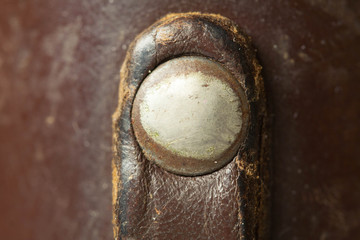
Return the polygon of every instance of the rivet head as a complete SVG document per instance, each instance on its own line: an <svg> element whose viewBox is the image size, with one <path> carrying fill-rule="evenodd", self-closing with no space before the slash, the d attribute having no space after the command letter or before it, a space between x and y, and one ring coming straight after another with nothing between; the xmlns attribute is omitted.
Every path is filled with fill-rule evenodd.
<svg viewBox="0 0 360 240"><path fill-rule="evenodd" d="M220 64L202 57L189 56L172 59L160 65L144 79L135 97L132 112L132 122L136 138L146 157L168 171L178 174L190 176L205 174L220 168L233 159L239 148L245 136L248 118L248 106L243 89L233 75Z"/></svg>

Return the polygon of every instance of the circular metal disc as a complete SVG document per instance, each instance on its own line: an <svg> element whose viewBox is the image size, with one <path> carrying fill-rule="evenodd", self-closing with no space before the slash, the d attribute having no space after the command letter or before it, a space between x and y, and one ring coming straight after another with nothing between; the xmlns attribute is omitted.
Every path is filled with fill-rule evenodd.
<svg viewBox="0 0 360 240"><path fill-rule="evenodd" d="M147 158L167 170L178 174L191 176L205 174L220 168L233 159L245 135L248 118L248 105L242 88L237 80L223 67L219 64L202 57L180 57L166 62L155 69L142 83L135 97L132 114L132 121L135 135Z"/></svg>

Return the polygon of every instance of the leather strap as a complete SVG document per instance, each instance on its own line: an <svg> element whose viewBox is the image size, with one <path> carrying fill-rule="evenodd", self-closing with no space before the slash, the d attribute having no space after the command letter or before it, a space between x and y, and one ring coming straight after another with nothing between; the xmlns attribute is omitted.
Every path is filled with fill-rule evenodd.
<svg viewBox="0 0 360 240"><path fill-rule="evenodd" d="M228 19L217 15L194 13L168 15L147 29L135 39L130 48L121 70L121 79L119 93L119 104L114 116L114 146L113 177L114 231L116 239L265 239L268 231L269 177L268 141L269 137L266 125L266 117L263 82L260 73L261 68L256 59L248 37L240 31L236 25ZM220 63L232 73L246 90L246 96L250 107L249 111L250 119L245 141L232 161L220 170L203 176L187 177L169 173L146 159L137 143L132 129L131 116L132 103L137 90L145 77L161 63L173 58L186 55L195 55L207 57Z"/></svg>

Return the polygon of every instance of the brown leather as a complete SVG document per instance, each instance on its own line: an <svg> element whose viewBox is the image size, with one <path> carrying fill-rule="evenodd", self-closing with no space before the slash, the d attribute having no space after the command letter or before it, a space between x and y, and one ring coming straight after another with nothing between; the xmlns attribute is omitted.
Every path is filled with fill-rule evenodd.
<svg viewBox="0 0 360 240"><path fill-rule="evenodd" d="M360 35L360 1L351 0L323 1L319 0L267 1L195 0L130 1L66 0L3 0L0 9L0 239L23 240L73 239L78 240L112 239L111 178L112 140L111 115L116 107L120 67L130 42L141 32L163 16L173 12L201 11L220 14L233 20L251 36L263 69L267 97L272 115L273 188L272 201L272 240L302 239L309 240L351 240L360 238L360 166L359 161L360 123L360 73L359 69Z"/></svg>
<svg viewBox="0 0 360 240"><path fill-rule="evenodd" d="M116 151L114 162L114 219L116 239L265 239L268 234L269 223L267 221L269 190L268 165L268 132L265 126L265 105L263 83L260 73L261 68L258 64L247 36L243 34L230 20L218 15L188 13L184 14L173 14L165 17L143 32L131 45L121 71L121 79L119 93L119 105L114 117L114 147ZM246 101L250 108L244 114L249 117L244 140L233 160L223 169L203 176L183 177L171 174L149 162L144 156L135 139L130 117L135 94L141 83L159 64L169 59L186 55L199 55L213 60L226 67L245 89Z"/></svg>

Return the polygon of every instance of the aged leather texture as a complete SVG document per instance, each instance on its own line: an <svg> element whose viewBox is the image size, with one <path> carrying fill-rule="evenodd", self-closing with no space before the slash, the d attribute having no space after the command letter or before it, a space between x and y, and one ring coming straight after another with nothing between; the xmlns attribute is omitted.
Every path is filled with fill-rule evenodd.
<svg viewBox="0 0 360 240"><path fill-rule="evenodd" d="M261 68L257 61L248 37L230 20L219 15L192 13L168 15L143 32L131 45L121 70L121 79L119 93L119 105L114 117L114 149L116 153L114 160L114 228L116 239L267 239L269 225L268 218L269 196L270 196L268 147L269 137L265 122L266 117L263 81L260 74ZM245 90L246 100L249 105L249 121L245 139L234 158L225 168L202 176L186 177L169 173L150 162L145 158L135 139L130 118L133 99L142 81L157 66L164 61L184 55L198 55L217 61L229 70L236 78Z"/></svg>
<svg viewBox="0 0 360 240"><path fill-rule="evenodd" d="M162 17L170 13L196 11L219 14L232 20L251 36L262 70L271 119L273 176L272 195L271 240L349 240L360 239L360 147L360 80L360 2L356 0L294 0L290 1L270 0L134 0L2 0L0 8L0 239L23 240L88 240L113 239L111 194L112 126L111 116L118 103L119 70L130 44L138 34Z"/></svg>

